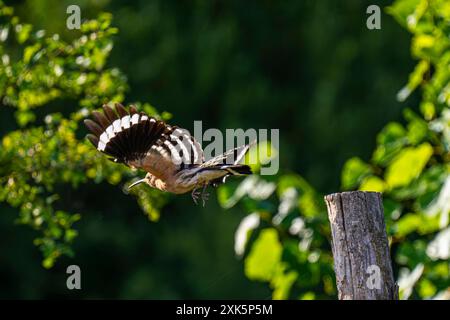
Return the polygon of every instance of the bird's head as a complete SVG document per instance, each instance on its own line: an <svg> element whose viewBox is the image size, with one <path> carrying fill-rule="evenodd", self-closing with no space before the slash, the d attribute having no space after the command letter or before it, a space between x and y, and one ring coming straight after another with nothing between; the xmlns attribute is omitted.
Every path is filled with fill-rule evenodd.
<svg viewBox="0 0 450 320"><path fill-rule="evenodd" d="M141 184L142 183L147 183L145 184L150 185L150 175L148 174L142 179L138 180L130 185L128 188L128 190L129 190L137 185Z"/></svg>

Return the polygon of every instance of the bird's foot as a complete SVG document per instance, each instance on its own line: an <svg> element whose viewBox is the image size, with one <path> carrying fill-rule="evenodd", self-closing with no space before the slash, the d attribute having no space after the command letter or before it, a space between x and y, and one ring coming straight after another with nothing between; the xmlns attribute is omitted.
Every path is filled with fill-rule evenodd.
<svg viewBox="0 0 450 320"><path fill-rule="evenodd" d="M196 205L198 205L198 200L201 199L202 201L202 206L205 207L206 202L209 198L209 193L206 192L206 191L208 184L205 184L202 189L202 191L198 191L198 188L193 189L192 193L191 194L193 200Z"/></svg>
<svg viewBox="0 0 450 320"><path fill-rule="evenodd" d="M209 193L203 191L201 195L201 196L203 207L205 207L206 202L209 198Z"/></svg>
<svg viewBox="0 0 450 320"><path fill-rule="evenodd" d="M196 205L198 204L198 200L202 194L201 192L196 189L198 188L194 188L191 194L193 200Z"/></svg>
<svg viewBox="0 0 450 320"><path fill-rule="evenodd" d="M207 186L208 188L208 183L204 184L204 185L202 189L201 196L203 207L205 207L206 202L209 198L209 193L206 192Z"/></svg>

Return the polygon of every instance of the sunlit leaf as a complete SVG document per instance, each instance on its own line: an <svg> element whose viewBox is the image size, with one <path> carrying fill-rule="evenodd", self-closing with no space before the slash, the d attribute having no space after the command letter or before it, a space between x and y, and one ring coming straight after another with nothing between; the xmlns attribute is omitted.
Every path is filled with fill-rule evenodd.
<svg viewBox="0 0 450 320"><path fill-rule="evenodd" d="M361 182L363 178L371 173L371 167L365 163L360 159L356 157L350 159L346 162L342 171L342 179L341 177L342 184L342 188L346 190L354 188Z"/></svg>
<svg viewBox="0 0 450 320"><path fill-rule="evenodd" d="M386 184L381 178L374 176L370 176L363 179L359 188L359 190L363 191L367 191L382 192L386 189Z"/></svg>
<svg viewBox="0 0 450 320"><path fill-rule="evenodd" d="M403 149L396 157L388 167L385 178L389 187L394 188L407 185L414 179L418 177L427 163L433 153L433 149L427 142L415 148L412 147Z"/></svg>
<svg viewBox="0 0 450 320"><path fill-rule="evenodd" d="M279 241L277 232L273 229L263 229L258 238L254 243L249 254L245 260L245 273L248 278L253 280L270 281L275 274L276 271L281 259L282 249L281 243Z"/></svg>

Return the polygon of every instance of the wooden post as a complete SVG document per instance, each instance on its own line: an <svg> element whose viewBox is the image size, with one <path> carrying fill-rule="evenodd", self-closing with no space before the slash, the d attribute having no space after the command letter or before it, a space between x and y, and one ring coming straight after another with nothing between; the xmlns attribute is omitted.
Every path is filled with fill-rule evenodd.
<svg viewBox="0 0 450 320"><path fill-rule="evenodd" d="M395 282L392 269L387 236L385 226L381 193L356 191L350 192L337 193L325 196L332 233L332 247L339 300L398 300L398 288Z"/></svg>

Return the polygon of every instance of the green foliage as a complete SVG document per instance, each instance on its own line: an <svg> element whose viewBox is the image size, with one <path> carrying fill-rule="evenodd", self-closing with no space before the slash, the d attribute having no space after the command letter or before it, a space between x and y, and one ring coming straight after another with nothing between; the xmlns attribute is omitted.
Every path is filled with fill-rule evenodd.
<svg viewBox="0 0 450 320"><path fill-rule="evenodd" d="M344 189L352 188L361 183L361 179L365 178L371 171L370 167L360 159L356 157L348 160L345 164L342 174L342 185Z"/></svg>
<svg viewBox="0 0 450 320"><path fill-rule="evenodd" d="M125 33L116 63L129 73L135 95L152 94L155 101L164 101L177 109L177 116L188 121L200 116L211 121L221 118L220 126L287 125L284 143L290 143L290 152L283 153L283 164L310 168L308 174L318 184L329 185L333 169L348 149L340 143L350 137L356 132L369 132L373 117L395 116L395 103L390 102L390 94L370 96L374 82L384 93L396 87L392 65L377 54L399 40L396 31L385 32L381 42L361 28L361 35L351 19L334 19L341 9L332 2L271 2L256 4L198 2L192 12L176 2L154 1L136 8L124 2L116 7ZM108 67L115 30L107 13L84 23L82 30L70 32L76 38L69 42L20 22L9 7L0 5L0 104L15 111L14 130L1 137L0 162L0 201L19 209L18 222L34 227L39 235L35 242L44 253L44 266L51 267L59 255L72 255L71 246L77 234L76 223L84 212L67 204L65 189L81 189L89 183L109 183L116 189L126 180L133 180L137 174L109 162L83 139L84 129L79 123L93 109L109 101L123 101L128 88L125 77L118 69ZM449 1L400 0L387 9L398 22L413 34L412 52L418 63L398 97L402 102L417 88L422 89L421 115L405 110L406 123L390 123L377 135L377 145L369 162L355 157L347 162L342 171L342 190L357 189L384 192L384 209L403 297L434 298L449 286L448 244L450 117L449 104ZM276 299L336 298L328 219L321 194L300 176L284 171L279 177L249 177L239 184L226 184L218 190L218 200L225 209L241 204L248 214L238 229L236 253L244 258L245 272L249 278L267 283ZM203 246L205 236L211 236L211 226L218 218L200 220L198 208L188 209L182 205L183 214L167 222L168 237L150 236L159 260L166 260L157 269L152 259L136 267L134 261L111 276L129 280L125 296L143 288L142 297L157 292L166 297L180 297L186 290L188 277L199 295L204 295L208 277L197 277L187 266L197 266L202 274L208 245ZM140 223L134 239L111 219L110 229L94 222L94 231L107 233L119 260L136 257L133 251L149 249L141 236L150 234ZM159 193L144 187L138 187L131 191L151 220L159 219L159 209L167 200ZM27 8L56 13L65 9L59 2L29 1ZM166 272L179 272L174 290L167 286ZM361 63L365 64L365 78L348 77ZM46 19L44 26L60 30L60 21ZM355 2L344 9L359 12L364 5ZM147 104L138 105L148 113L157 115L156 109ZM355 92L366 91L368 100L355 99ZM221 262L216 264L226 269L228 265L211 253L210 258ZM407 63L402 55L391 54L387 57ZM325 157L322 148L336 155L333 159ZM164 255L166 251L177 254L176 259ZM304 149L315 156L299 155ZM373 112L378 103L384 112ZM109 263L98 273L111 270ZM89 247L91 238L81 235ZM312 113L299 106L310 105ZM196 224L207 223L204 231ZM336 106L348 106L347 113ZM212 117L207 110L218 109ZM297 143L302 135L307 142ZM161 117L167 119L170 115L162 112ZM329 60L330 51L337 53ZM300 45L303 38L309 45ZM94 4L98 9L106 4Z"/></svg>
<svg viewBox="0 0 450 320"><path fill-rule="evenodd" d="M411 52L419 61L407 84L398 94L398 99L403 101L417 88L422 88L423 98L420 106L421 116L406 108L405 113L406 125L394 122L387 124L377 137L377 144L371 160L367 163L356 157L350 159L345 163L342 173L342 190L356 189L383 192L386 222L394 256L395 268L399 270L400 294L402 298L431 298L444 293L450 286L448 244L450 240L450 139L450 28L450 6L448 1L406 0L397 0L387 11L413 34ZM242 200L249 211L256 212L265 223L259 226L260 232L252 244L247 243L248 250L245 258L246 274L250 279L268 282L273 289L273 298L299 298L334 297L335 290L331 265L332 258L328 243L330 238L323 200L301 177L289 174L279 176L277 183L278 198L270 197L256 203L248 192L248 199L240 186ZM277 290L280 283L283 288L281 294ZM222 205L229 206L222 197ZM282 274L281 281L278 274Z"/></svg>
<svg viewBox="0 0 450 320"><path fill-rule="evenodd" d="M447 96L450 85L450 31L447 26L450 20L450 7L447 1L420 1L398 0L387 10L413 34L411 52L419 61L409 78L408 84L399 92L398 98L403 101L417 88L422 88L423 99L420 105L422 115L418 115L409 109L405 111L406 126L396 123L389 123L377 137L377 145L370 163L359 165L369 169L370 175L351 168L347 175L354 175L354 180L359 180L358 185L347 185L343 179L343 187L347 189L358 187L362 190L383 191L384 195L385 208L388 230L394 250L397 267L401 269L399 282L402 297L429 298L449 287L450 283L449 279L448 252L436 256L435 251L441 252L450 238L436 242L443 232L448 233L450 212L448 202L450 191L450 151L448 138L450 106ZM345 167L349 168L353 160L349 160ZM440 249L433 249L435 245Z"/></svg>
<svg viewBox="0 0 450 320"><path fill-rule="evenodd" d="M272 298L277 299L298 298L302 299L323 298L330 298L336 295L332 265L332 258L328 240L329 228L326 210L322 197L300 176L293 174L282 175L274 182L266 181L261 178L253 176L247 178L237 186L226 184L219 189L219 201L223 207L228 208L240 201L252 216L257 215L259 223L248 225L248 218L244 219L238 229L236 237L238 255L245 253L245 272L249 279L268 282L273 291ZM242 244L239 239L247 239Z"/></svg>
<svg viewBox="0 0 450 320"><path fill-rule="evenodd" d="M10 8L0 2L0 54L2 61L0 68L0 95L3 105L14 109L18 129L3 136L0 151L0 200L20 209L19 223L28 225L39 231L40 235L35 241L44 255L43 266L50 269L60 255L73 255L71 245L78 234L72 225L81 218L80 214L58 210L61 196L56 190L62 185L77 188L91 181L98 183L104 181L116 185L134 176L126 167L114 164L98 153L80 134L79 123L95 108L110 101L122 101L127 87L124 75L117 68L106 68L106 62L113 46L112 37L118 29L111 27L111 14L101 14L97 19L84 22L78 38L67 44L56 34L47 36L43 30L34 31L31 25L21 23ZM159 196L157 201L151 201L152 191L137 191L136 195L142 208L153 220L158 218L159 209L165 202L164 197ZM49 105L69 104L73 106L70 114L52 113L47 112ZM157 116L155 109L148 104L137 106Z"/></svg>
<svg viewBox="0 0 450 320"><path fill-rule="evenodd" d="M276 231L272 229L262 230L257 240L254 242L252 250L245 262L246 275L253 280L257 280L270 281L274 276L280 263L282 251L282 247L278 239L278 235Z"/></svg>

